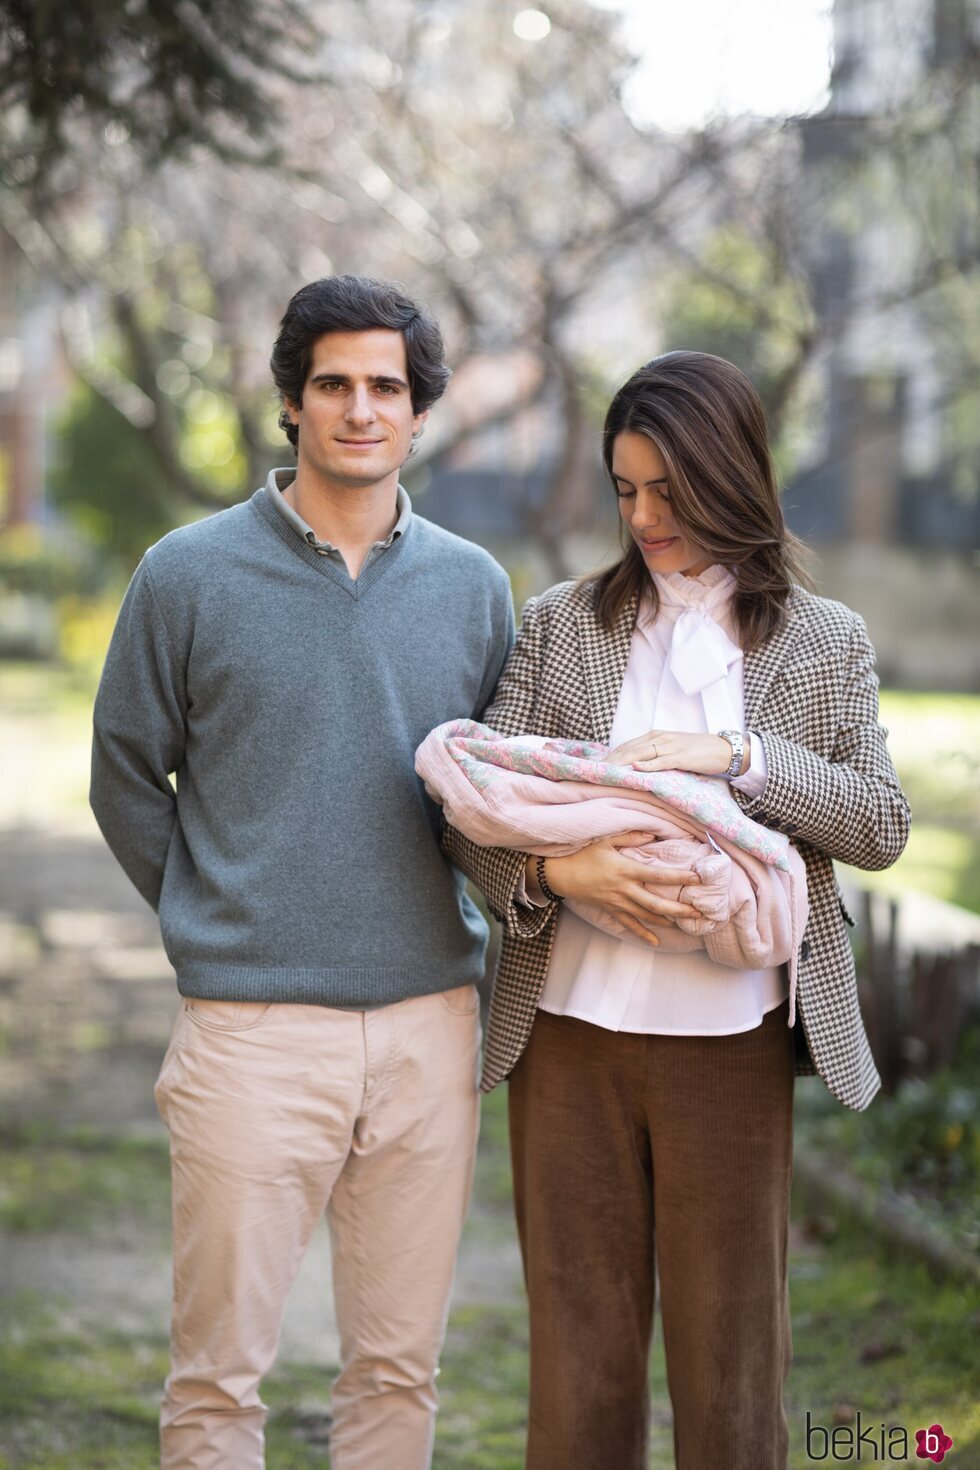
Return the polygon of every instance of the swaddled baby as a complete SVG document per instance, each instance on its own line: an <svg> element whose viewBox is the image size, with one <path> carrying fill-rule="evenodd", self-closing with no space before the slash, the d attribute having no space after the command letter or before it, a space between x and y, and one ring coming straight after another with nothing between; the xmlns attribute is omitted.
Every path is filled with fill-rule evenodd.
<svg viewBox="0 0 980 1470"><path fill-rule="evenodd" d="M792 972L808 912L804 863L787 839L744 816L723 780L674 771L642 772L606 761L607 747L531 736L505 737L474 721L462 720L441 725L428 736L416 752L416 769L451 824L480 846L504 846L542 856L564 856L595 840L629 831L650 831L651 843L624 850L651 869L682 866L696 872L700 881L663 892L697 909L698 916L655 928L663 952L683 952L703 947L716 962L739 969L760 969L790 961ZM588 904L568 902L568 907L597 927L635 943L639 943L608 911Z"/></svg>

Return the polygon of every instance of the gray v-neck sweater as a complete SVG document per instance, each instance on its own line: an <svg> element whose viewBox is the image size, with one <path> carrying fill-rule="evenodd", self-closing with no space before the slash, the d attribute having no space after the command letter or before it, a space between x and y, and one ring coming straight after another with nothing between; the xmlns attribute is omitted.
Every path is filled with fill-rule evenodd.
<svg viewBox="0 0 980 1470"><path fill-rule="evenodd" d="M431 728L447 719L478 715L490 697L513 640L513 614L507 575L486 552L413 514L405 531L353 581L341 564L317 554L284 519L261 488L248 502L170 534L145 554L122 605L96 700L91 793L92 809L113 852L139 891L159 912L163 940L184 995L211 999L298 1002L347 1007L377 1006L471 982L482 973L486 926L438 847L439 814L414 771L414 750Z"/></svg>

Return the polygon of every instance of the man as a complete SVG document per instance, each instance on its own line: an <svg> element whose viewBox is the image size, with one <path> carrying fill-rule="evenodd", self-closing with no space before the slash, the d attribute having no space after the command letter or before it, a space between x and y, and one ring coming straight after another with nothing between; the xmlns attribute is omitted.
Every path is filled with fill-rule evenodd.
<svg viewBox="0 0 980 1470"><path fill-rule="evenodd" d="M438 815L413 771L414 748L436 723L483 710L514 638L508 578L487 553L415 516L397 475L449 375L436 322L393 286L352 276L307 284L288 303L271 361L297 466L274 471L249 501L167 536L143 557L119 615L96 703L91 804L112 850L140 892L156 909L183 1000L156 1092L171 1137L174 1219L174 1310L170 1367L160 1424L164 1470L257 1470L264 1462L260 1378L274 1358L288 1289L320 1215L329 1216L342 1365L334 1390L333 1470L420 1470L430 1463L437 1397L434 1385L462 1223L469 1201L477 1128L478 980L483 964L486 928L438 846Z"/></svg>

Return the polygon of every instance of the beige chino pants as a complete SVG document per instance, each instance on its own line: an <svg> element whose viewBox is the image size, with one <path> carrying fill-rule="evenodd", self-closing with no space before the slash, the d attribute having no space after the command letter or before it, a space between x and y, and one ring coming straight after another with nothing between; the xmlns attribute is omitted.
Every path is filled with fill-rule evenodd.
<svg viewBox="0 0 980 1470"><path fill-rule="evenodd" d="M459 1237L470 1199L478 1124L479 1001L474 987L466 986L375 1010L351 1012L312 1005L183 1001L156 1088L157 1104L170 1132L173 1182L174 1292L171 1358L161 1417L162 1470L262 1470L266 1410L259 1395L260 1380L275 1357L288 1291L319 1218L329 1216L342 1368L333 1389L332 1470L428 1470L437 1402L435 1380L447 1319Z"/></svg>

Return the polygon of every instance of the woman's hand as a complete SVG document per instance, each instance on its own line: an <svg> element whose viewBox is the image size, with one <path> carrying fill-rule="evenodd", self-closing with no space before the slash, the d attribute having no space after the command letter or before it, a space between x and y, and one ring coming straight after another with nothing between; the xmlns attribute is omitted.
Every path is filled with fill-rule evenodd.
<svg viewBox="0 0 980 1470"><path fill-rule="evenodd" d="M713 776L726 774L732 762L732 749L727 740L718 735L673 731L654 730L621 744L605 756L605 762L629 766L642 771L677 770ZM745 775L751 766L750 737L744 736L745 754L740 775Z"/></svg>
<svg viewBox="0 0 980 1470"><path fill-rule="evenodd" d="M686 868L657 868L657 885L643 879L650 869L623 850L649 843L652 839L650 832L629 832L596 841L567 857L550 857L545 860L545 880L555 895L597 905L605 909L636 937L655 948L660 940L645 927L650 924L668 925L678 918L700 916L694 907L670 898L658 891L659 886L675 888L700 881L696 873ZM527 866L527 878L532 881L536 859L531 859Z"/></svg>

